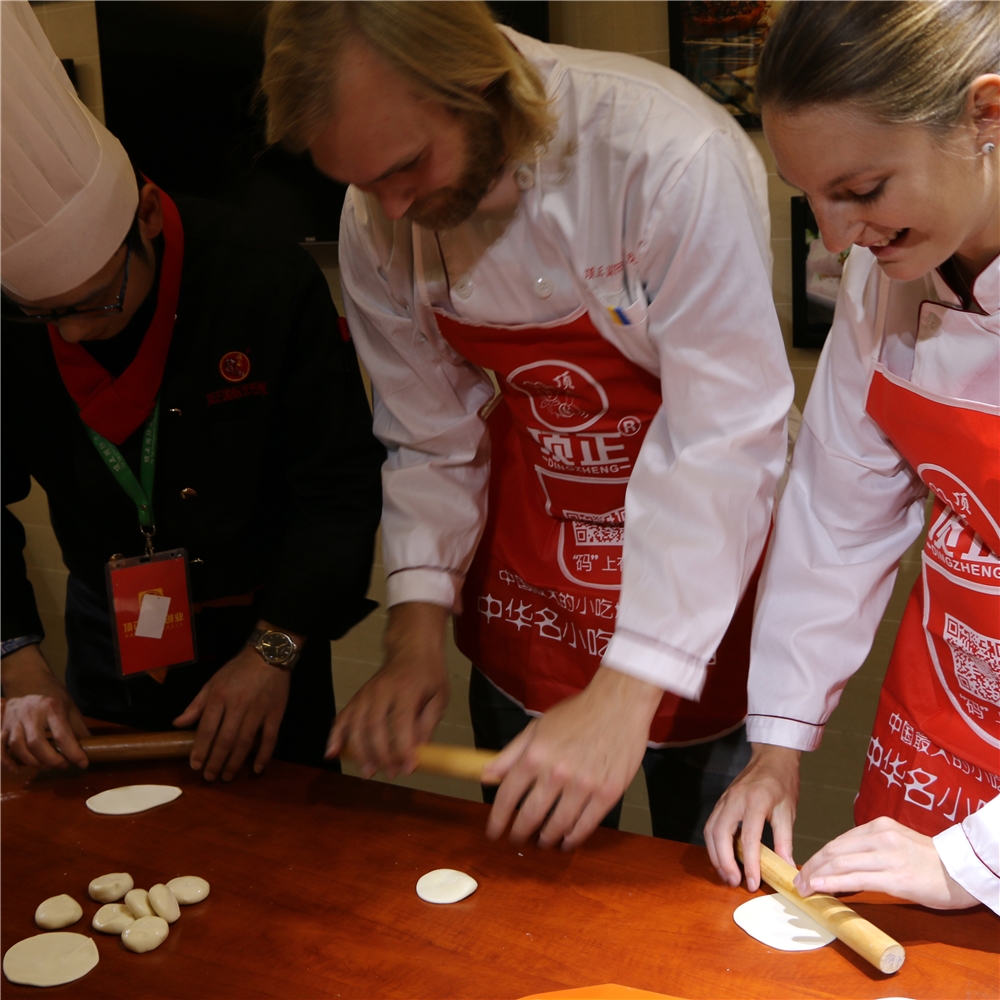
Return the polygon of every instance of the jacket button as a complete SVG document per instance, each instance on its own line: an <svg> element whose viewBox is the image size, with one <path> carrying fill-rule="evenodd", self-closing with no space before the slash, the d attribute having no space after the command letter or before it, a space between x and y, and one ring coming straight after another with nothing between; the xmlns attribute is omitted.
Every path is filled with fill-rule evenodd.
<svg viewBox="0 0 1000 1000"><path fill-rule="evenodd" d="M533 284L533 292L540 298L547 298L552 295L554 288L552 280L547 277L538 277Z"/></svg>
<svg viewBox="0 0 1000 1000"><path fill-rule="evenodd" d="M923 325L930 333L934 333L941 325L941 318L936 312L929 312L923 320Z"/></svg>
<svg viewBox="0 0 1000 1000"><path fill-rule="evenodd" d="M181 417L182 415L182 410L179 408L169 408L167 412L172 416Z"/></svg>
<svg viewBox="0 0 1000 1000"><path fill-rule="evenodd" d="M182 499L197 498L197 491L192 488L185 488L180 491L180 496Z"/></svg>
<svg viewBox="0 0 1000 1000"><path fill-rule="evenodd" d="M454 293L463 299L468 299L473 293L475 286L473 281L467 276L463 276L458 279L453 287Z"/></svg>
<svg viewBox="0 0 1000 1000"><path fill-rule="evenodd" d="M522 164L514 172L514 177L516 185L522 192L531 189L535 183L533 170L529 166Z"/></svg>

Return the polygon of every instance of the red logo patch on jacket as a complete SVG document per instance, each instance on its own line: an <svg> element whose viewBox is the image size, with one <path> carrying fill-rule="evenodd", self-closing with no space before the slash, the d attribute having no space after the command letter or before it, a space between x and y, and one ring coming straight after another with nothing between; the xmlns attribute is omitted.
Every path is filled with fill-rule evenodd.
<svg viewBox="0 0 1000 1000"><path fill-rule="evenodd" d="M223 378L232 383L240 382L247 378L251 369L250 360L246 354L238 351L231 351L223 356L219 364L219 371Z"/></svg>

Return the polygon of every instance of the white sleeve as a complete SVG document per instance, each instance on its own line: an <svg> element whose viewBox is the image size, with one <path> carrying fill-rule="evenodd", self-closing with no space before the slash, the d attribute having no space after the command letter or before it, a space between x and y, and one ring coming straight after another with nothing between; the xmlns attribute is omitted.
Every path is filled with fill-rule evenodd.
<svg viewBox="0 0 1000 1000"><path fill-rule="evenodd" d="M943 864L953 879L974 897L1000 915L1000 795L969 816L961 823L950 827L932 839Z"/></svg>
<svg viewBox="0 0 1000 1000"><path fill-rule="evenodd" d="M767 534L777 479L783 473L787 446L785 419L793 398L793 385L771 296L766 221L760 218L748 163L729 135L712 133L678 178L671 176L635 208L647 214L639 271L648 300L647 333L658 355L663 403L648 430L627 489L622 587L616 630L603 661L609 666L689 699L700 696L709 660L722 639L760 555Z"/></svg>
<svg viewBox="0 0 1000 1000"><path fill-rule="evenodd" d="M834 319L805 410L760 587L751 646L747 733L749 740L811 751L819 745L824 726L850 676L860 667L868 653L892 590L900 557L921 532L925 487L865 411L870 362L858 343L870 343L870 319L878 276L871 273L872 257L855 249L848 261Z"/></svg>
<svg viewBox="0 0 1000 1000"><path fill-rule="evenodd" d="M374 432L389 450L383 470L383 548L387 577L387 605L420 599L459 611L461 588L485 522L489 461L488 432L479 411L495 394L487 375L442 344L433 344L422 334L413 315L412 296L404 296L390 288L390 268L412 288L412 269L393 260L408 249L398 241L380 260L377 232L364 195L352 188L348 192L341 223L340 268L347 319L358 354L372 379Z"/></svg>

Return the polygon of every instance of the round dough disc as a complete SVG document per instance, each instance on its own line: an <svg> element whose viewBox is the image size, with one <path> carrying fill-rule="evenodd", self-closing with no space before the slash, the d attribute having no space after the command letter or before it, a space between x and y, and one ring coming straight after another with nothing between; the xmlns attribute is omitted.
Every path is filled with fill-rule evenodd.
<svg viewBox="0 0 1000 1000"><path fill-rule="evenodd" d="M8 949L3 959L3 971L9 981L20 984L44 987L69 983L87 974L98 964L99 954L94 939L78 933L57 931L38 935L22 940Z"/></svg>
<svg viewBox="0 0 1000 1000"><path fill-rule="evenodd" d="M195 876L179 876L166 883L167 888L171 890L178 903L182 905L189 905L197 903L206 898L210 891L210 885L205 879Z"/></svg>
<svg viewBox="0 0 1000 1000"><path fill-rule="evenodd" d="M124 815L138 813L172 801L183 793L180 787L166 785L145 784L125 786L106 790L85 800L87 807L96 813L108 815Z"/></svg>
<svg viewBox="0 0 1000 1000"><path fill-rule="evenodd" d="M785 951L806 951L820 948L833 941L836 937L813 920L778 893L753 898L736 909L733 915L735 923L752 937L769 947Z"/></svg>
<svg viewBox="0 0 1000 1000"><path fill-rule="evenodd" d="M416 883L416 893L421 899L430 903L441 904L455 903L469 896L478 888L478 883L470 876L454 869L436 869L422 876Z"/></svg>

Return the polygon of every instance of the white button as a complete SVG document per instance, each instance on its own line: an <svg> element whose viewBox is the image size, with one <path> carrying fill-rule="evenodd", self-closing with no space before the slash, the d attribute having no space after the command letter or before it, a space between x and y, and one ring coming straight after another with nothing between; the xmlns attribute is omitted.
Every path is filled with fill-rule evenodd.
<svg viewBox="0 0 1000 1000"><path fill-rule="evenodd" d="M929 312L923 320L923 324L926 329L932 333L937 331L941 324L941 318L936 312Z"/></svg>
<svg viewBox="0 0 1000 1000"><path fill-rule="evenodd" d="M515 182L520 190L525 191L531 189L534 185L534 176L533 171L528 165L521 165L515 170L514 175Z"/></svg>
<svg viewBox="0 0 1000 1000"><path fill-rule="evenodd" d="M468 299L474 290L475 286L472 280L467 276L463 276L458 279L453 287L453 291L462 299Z"/></svg>
<svg viewBox="0 0 1000 1000"><path fill-rule="evenodd" d="M553 282L548 277L540 277L533 283L533 289L536 295L540 298L549 298L553 292L554 288Z"/></svg>

